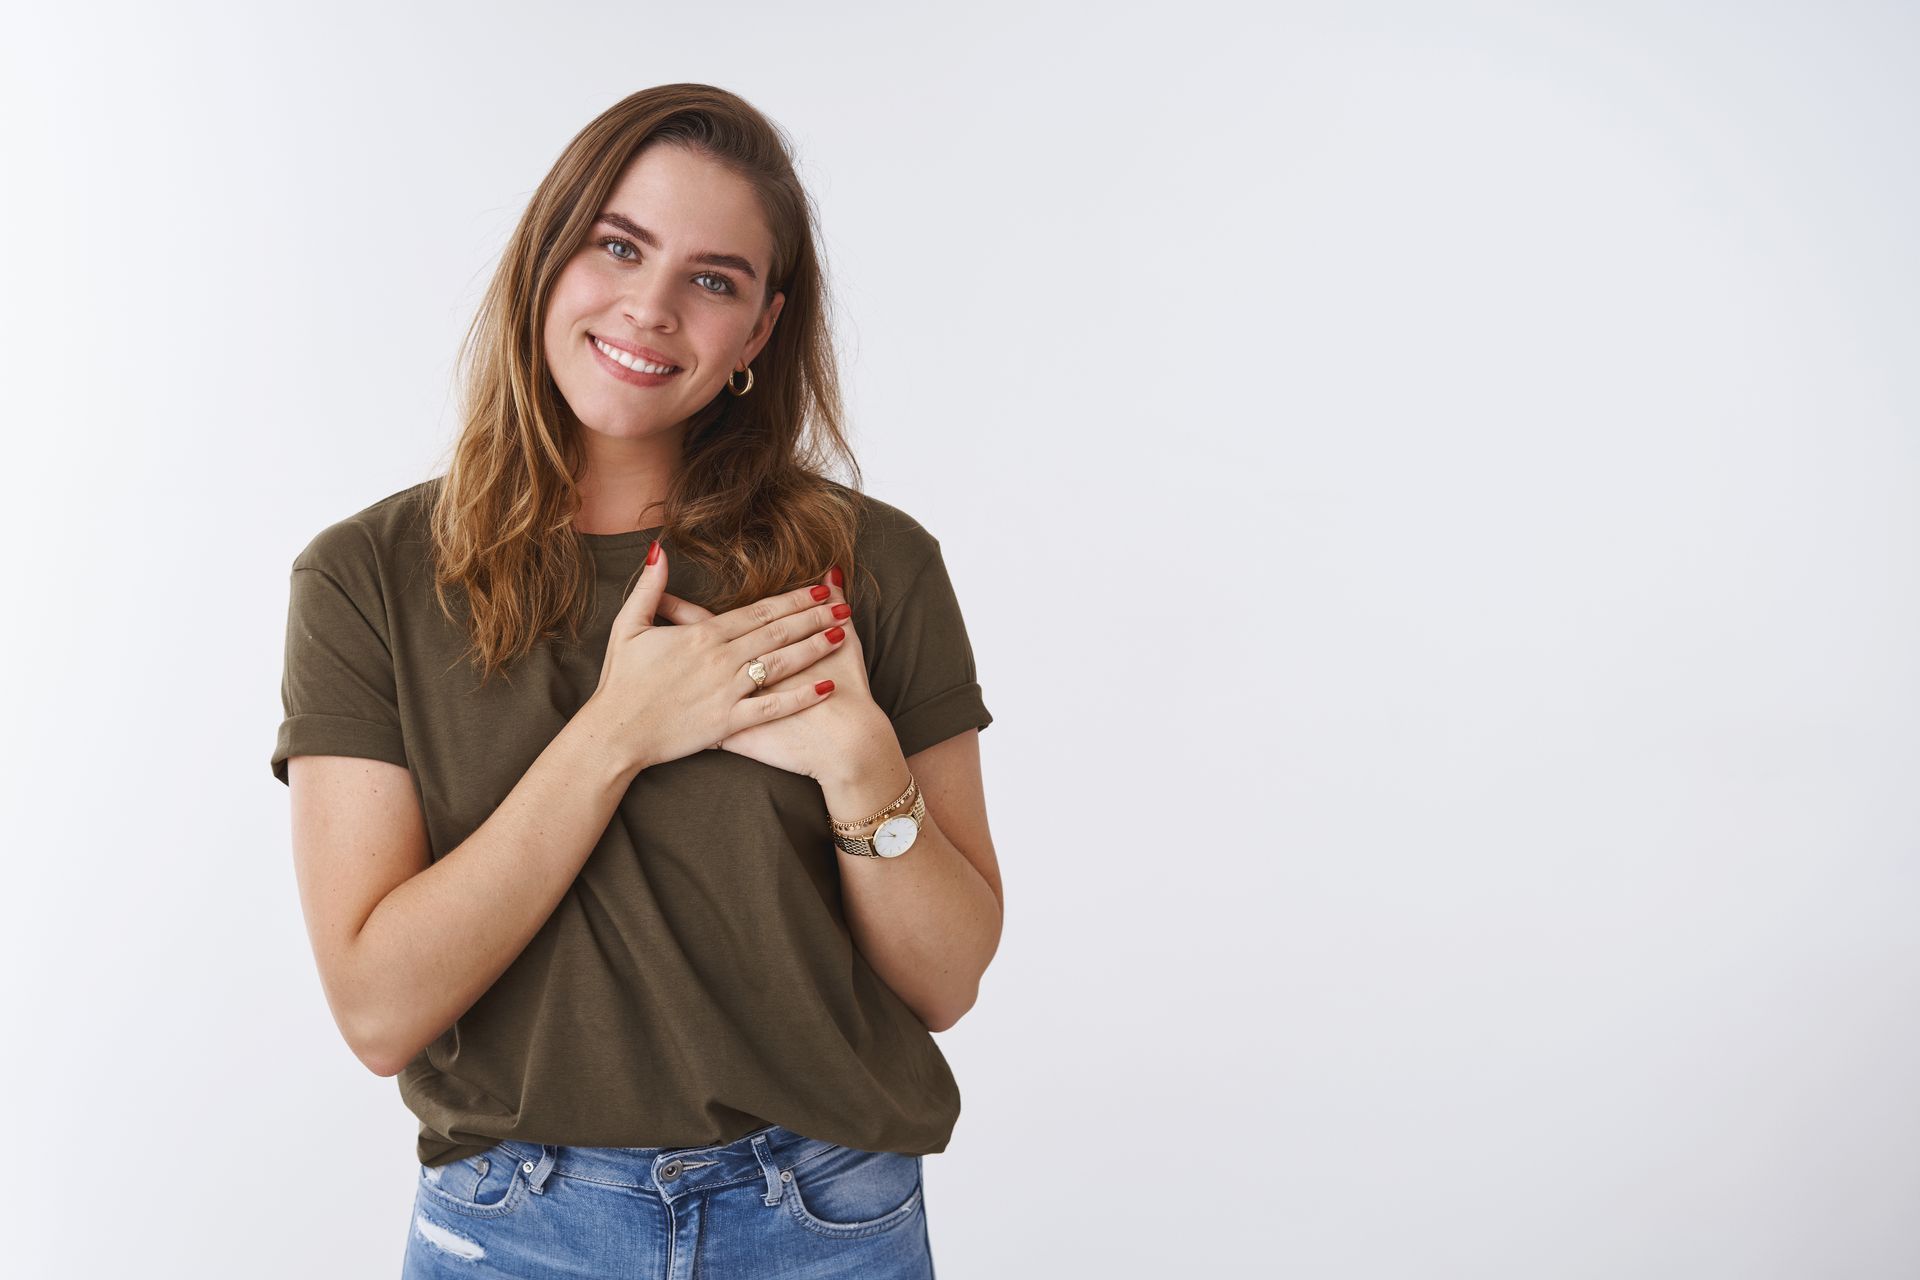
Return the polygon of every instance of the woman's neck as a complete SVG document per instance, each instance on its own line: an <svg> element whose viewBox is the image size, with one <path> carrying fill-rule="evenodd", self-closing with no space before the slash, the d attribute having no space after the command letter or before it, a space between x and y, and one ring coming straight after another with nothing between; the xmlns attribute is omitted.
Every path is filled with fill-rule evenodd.
<svg viewBox="0 0 1920 1280"><path fill-rule="evenodd" d="M613 534L657 527L664 522L665 497L675 473L680 456L680 432L674 431L662 439L610 439L588 430L584 434L589 460L577 484L582 504L573 524L578 533Z"/></svg>

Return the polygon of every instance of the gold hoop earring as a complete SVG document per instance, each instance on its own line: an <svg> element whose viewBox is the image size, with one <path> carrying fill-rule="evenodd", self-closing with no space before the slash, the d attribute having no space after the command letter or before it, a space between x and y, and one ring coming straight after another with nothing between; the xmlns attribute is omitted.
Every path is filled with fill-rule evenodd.
<svg viewBox="0 0 1920 1280"><path fill-rule="evenodd" d="M737 370L729 371L726 387L736 396L742 396L752 389L754 379L754 375L750 365L746 367L747 379L745 386L738 388L734 387L733 375Z"/></svg>

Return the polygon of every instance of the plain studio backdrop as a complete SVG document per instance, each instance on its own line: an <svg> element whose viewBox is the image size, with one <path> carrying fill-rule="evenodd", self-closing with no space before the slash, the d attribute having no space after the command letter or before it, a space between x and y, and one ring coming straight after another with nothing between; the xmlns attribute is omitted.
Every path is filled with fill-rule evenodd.
<svg viewBox="0 0 1920 1280"><path fill-rule="evenodd" d="M1920 1272L1920 805L1920 428L1916 18L1895 4L1078 6L287 7L236 4L13 9L0 50L8 618L5 660L5 1272L16 1277L396 1275L415 1193L414 1117L347 1049L325 1008L293 881L287 790L271 776L290 560L321 527L432 473L453 434L455 346L524 200L573 132L636 88L697 79L738 91L790 131L821 213L857 446L870 487L942 539L996 723L980 738L1008 919L976 1009L940 1038L965 1096L952 1145L926 1162L930 1229L941 1277L1908 1277Z"/></svg>

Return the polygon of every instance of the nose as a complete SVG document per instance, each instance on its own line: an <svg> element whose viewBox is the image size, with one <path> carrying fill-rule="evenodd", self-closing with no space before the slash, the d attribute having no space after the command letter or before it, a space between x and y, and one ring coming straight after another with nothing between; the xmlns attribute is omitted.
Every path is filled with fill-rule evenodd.
<svg viewBox="0 0 1920 1280"><path fill-rule="evenodd" d="M623 309L624 318L637 329L650 329L671 333L677 326L676 300L674 296L675 280L669 271L648 266L628 272Z"/></svg>

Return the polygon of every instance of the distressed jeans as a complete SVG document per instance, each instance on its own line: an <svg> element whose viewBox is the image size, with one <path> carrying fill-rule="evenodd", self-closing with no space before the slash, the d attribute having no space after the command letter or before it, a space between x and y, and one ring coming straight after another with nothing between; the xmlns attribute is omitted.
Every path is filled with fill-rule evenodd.
<svg viewBox="0 0 1920 1280"><path fill-rule="evenodd" d="M812 1139L775 1124L723 1145L694 1148L575 1147L504 1141L485 1152L435 1168L421 1166L404 1259L403 1280L455 1277L629 1277L635 1280L748 1280L763 1277L864 1277L873 1280L932 1280L934 1274L923 1202L922 1156L861 1150Z"/></svg>

